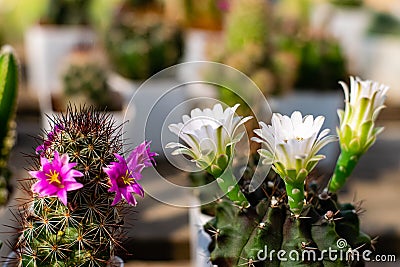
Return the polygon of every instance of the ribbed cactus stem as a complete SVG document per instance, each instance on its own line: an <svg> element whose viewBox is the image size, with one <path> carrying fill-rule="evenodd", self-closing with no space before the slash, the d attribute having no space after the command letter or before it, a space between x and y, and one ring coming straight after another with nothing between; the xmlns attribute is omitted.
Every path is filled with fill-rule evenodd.
<svg viewBox="0 0 400 267"><path fill-rule="evenodd" d="M17 96L18 82L18 64L13 49L9 46L4 46L0 53L0 120L1 124L0 131L0 151L1 155L8 154L9 151L4 151L6 144L5 140L9 134L10 126L10 121L14 118L16 100Z"/></svg>
<svg viewBox="0 0 400 267"><path fill-rule="evenodd" d="M218 184L220 188L223 192L229 199L238 205L239 205L243 207L247 207L249 204L246 198L240 189L240 188L236 179L232 171L232 167L228 166L224 172L217 178L216 179Z"/></svg>
<svg viewBox="0 0 400 267"><path fill-rule="evenodd" d="M286 184L286 190L288 198L288 201L291 212L293 212L296 217L298 217L303 209L305 196L304 195L304 183L303 181L299 182L295 181L296 182L292 182L286 181L285 186Z"/></svg>
<svg viewBox="0 0 400 267"><path fill-rule="evenodd" d="M358 161L360 156L350 152L342 150L342 151L337 161L334 173L329 183L328 187L328 191L334 193L336 192L344 186L346 182L348 177L350 176L356 165Z"/></svg>

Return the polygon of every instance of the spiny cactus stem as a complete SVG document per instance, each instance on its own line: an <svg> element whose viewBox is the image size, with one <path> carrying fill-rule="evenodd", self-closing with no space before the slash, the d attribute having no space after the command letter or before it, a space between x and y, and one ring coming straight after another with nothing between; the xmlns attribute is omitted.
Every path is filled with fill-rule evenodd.
<svg viewBox="0 0 400 267"><path fill-rule="evenodd" d="M232 171L232 167L228 166L222 174L216 179L218 184L220 188L227 197L236 204L242 207L248 207L249 205L248 201L244 195L241 191L239 186Z"/></svg>
<svg viewBox="0 0 400 267"><path fill-rule="evenodd" d="M291 211L295 216L297 218L298 218L302 210L303 209L305 196L304 195L304 183L303 181L299 182L296 181L292 182L286 181L285 183L286 187L286 191L287 193L289 206Z"/></svg>
<svg viewBox="0 0 400 267"><path fill-rule="evenodd" d="M334 173L331 179L330 180L328 187L328 191L332 193L336 192L343 187L347 180L347 179L350 175L354 169L360 157L360 155L355 154L348 151L342 150L342 151L337 161Z"/></svg>
<svg viewBox="0 0 400 267"><path fill-rule="evenodd" d="M9 46L3 46L0 52L0 119L2 127L0 127L0 140L2 140L0 143L0 152L3 148L5 139L8 134L9 130L9 122L12 118L15 110L15 104L17 95L18 85L18 65L17 60L15 56L13 48Z"/></svg>

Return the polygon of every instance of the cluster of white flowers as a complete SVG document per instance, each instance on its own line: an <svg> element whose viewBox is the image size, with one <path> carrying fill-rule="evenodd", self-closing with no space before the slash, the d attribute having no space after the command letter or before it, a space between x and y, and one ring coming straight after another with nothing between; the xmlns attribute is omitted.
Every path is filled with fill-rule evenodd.
<svg viewBox="0 0 400 267"><path fill-rule="evenodd" d="M260 129L253 130L257 136L251 139L263 145L258 151L262 158L262 163L269 165L278 173L285 182L290 206L293 213L298 216L302 209L304 202L304 183L307 176L325 156L317 153L327 144L338 140L337 136L329 135L329 129L321 130L325 119L322 115L315 118L311 115L303 116L299 111L295 111L289 116L273 113L270 126L260 121ZM213 165L220 169L218 175L228 166L227 162L232 159L234 151L234 145L242 139L243 133L236 133L239 127L252 118L236 116L235 111L239 105L223 110L222 105L218 104L211 109L193 109L190 116L183 116L183 123L171 124L168 128L187 144L169 143L167 147L176 149L172 154L184 154L190 156L192 160L218 178L212 170ZM345 83L341 82L345 97L345 110L338 110L340 125L337 130L342 151L330 184L330 190L334 192L342 187L345 180L350 174L360 156L374 143L377 134L383 129L374 127L374 123L379 113L384 107L388 86L371 81L362 81L358 78L350 77L350 91ZM222 167L217 161L222 157L226 159Z"/></svg>

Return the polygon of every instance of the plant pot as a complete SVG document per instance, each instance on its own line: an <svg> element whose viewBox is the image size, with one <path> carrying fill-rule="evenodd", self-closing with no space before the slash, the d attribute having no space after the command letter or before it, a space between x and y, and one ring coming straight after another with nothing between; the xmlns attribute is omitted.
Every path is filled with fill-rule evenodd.
<svg viewBox="0 0 400 267"><path fill-rule="evenodd" d="M167 126L171 123L175 123L181 120L182 116L190 110L187 102L188 99L185 88L180 83L176 76L166 77L157 77L157 74L151 78L145 81L135 81L124 78L117 74L113 74L110 79L110 84L113 89L118 91L123 95L125 102L129 102L127 113L132 106L139 112L134 121L127 122L124 126L125 137L131 144L136 145L146 140L152 140L152 150L162 156L164 155L164 148L167 143L176 140L176 136L168 130Z"/></svg>
<svg viewBox="0 0 400 267"><path fill-rule="evenodd" d="M194 196L192 200L193 205L189 210L189 223L190 239L191 251L192 267L214 267L209 260L210 254L208 247L211 241L210 235L206 233L202 226L214 217L201 213L200 201Z"/></svg>
<svg viewBox="0 0 400 267"><path fill-rule="evenodd" d="M400 81L398 78L398 71L400 68L400 38L397 36L378 35L374 36L369 36L365 38L365 49L362 58L365 60L363 74L369 79L381 82L391 87L392 89L388 91L387 102L389 104L400 106L400 90L396 90L400 87Z"/></svg>
<svg viewBox="0 0 400 267"><path fill-rule="evenodd" d="M5 267L16 267L16 265L15 261L17 257L17 256L15 252L11 252L6 258L2 266ZM124 263L122 259L117 256L115 256L111 261L112 264L107 266L114 267L123 267L124 265Z"/></svg>
<svg viewBox="0 0 400 267"><path fill-rule="evenodd" d="M59 111L66 107L67 100L60 97L60 94L55 93L51 93L50 91L45 90L43 91L38 91L38 95L39 105L41 113L42 123L42 127L45 131L49 131L51 126L49 120L49 119L56 115L62 113ZM112 115L116 122L116 125L128 124L132 122L135 116L135 109L134 104L130 103L121 93L111 90L110 97L115 102L119 102L115 105L120 108L116 110L107 111L107 113ZM78 102L72 103L70 104L78 106L84 104L89 105L92 103L79 99ZM127 108L129 103L129 109Z"/></svg>
<svg viewBox="0 0 400 267"><path fill-rule="evenodd" d="M28 66L28 83L30 88L36 91L53 91L58 88L60 88L60 81L59 77L62 65L60 66L63 59L78 45L90 45L94 44L96 37L94 31L87 27L81 26L69 26L49 25L45 26L37 25L28 30L25 35L25 47Z"/></svg>
<svg viewBox="0 0 400 267"><path fill-rule="evenodd" d="M360 73L364 67L362 58L363 54L362 53L364 45L364 35L367 29L371 19L371 13L366 7L338 7L325 3L316 4L316 9L313 13L313 27L322 27L319 25L325 25L324 31L326 31L337 39L343 49L348 60L348 67L351 73Z"/></svg>
<svg viewBox="0 0 400 267"><path fill-rule="evenodd" d="M296 91L290 94L282 96L275 96L268 99L272 111L275 112L290 116L294 111L298 110L304 115L310 114L315 117L321 115L325 117L325 121L322 127L322 129L330 128L332 134L336 134L336 128L339 124L339 120L337 116L337 109L342 108L344 104L343 100L343 96L339 88L337 91L331 92L305 91ZM327 157L319 163L317 166L328 173L330 173L334 168L340 151L338 143L334 143L328 145L321 150L319 154L323 154Z"/></svg>
<svg viewBox="0 0 400 267"><path fill-rule="evenodd" d="M182 60L183 63L187 62L200 61L207 61L211 57L207 54L208 46L211 42L215 42L221 38L221 31L216 31L197 29L193 29L186 30L185 35L185 41L184 54ZM192 64L183 68L179 68L180 71L176 74L183 80L190 80L195 81L204 79L204 69L201 68L201 64L198 65ZM188 87L188 94L192 97L205 97L203 96L215 97L216 95L215 89L209 86L202 86L201 90L194 86Z"/></svg>

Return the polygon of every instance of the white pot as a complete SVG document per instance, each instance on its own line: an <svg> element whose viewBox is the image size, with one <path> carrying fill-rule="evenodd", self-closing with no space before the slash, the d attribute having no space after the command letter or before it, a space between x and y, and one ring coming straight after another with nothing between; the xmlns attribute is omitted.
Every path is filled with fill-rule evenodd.
<svg viewBox="0 0 400 267"><path fill-rule="evenodd" d="M62 67L61 63L66 56L78 45L85 44L94 44L96 37L94 31L86 27L80 26L51 26L53 25L43 26L37 25L27 30L25 37L25 47L26 53L29 89L30 88L36 91L53 91L60 87L59 75Z"/></svg>
<svg viewBox="0 0 400 267"><path fill-rule="evenodd" d="M327 92L307 91L301 92L297 91L287 95L270 97L268 99L272 112L275 112L290 116L292 112L297 110L301 112L303 116L309 114L313 115L315 117L321 115L325 117L325 121L321 129L329 128L331 130L330 134L336 134L336 128L339 124L339 120L337 114L337 108L343 108L344 102L344 97L339 89L334 92ZM332 143L323 148L319 153L326 156L326 159L322 160L317 166L329 172L333 171L335 165L339 154L339 145L336 143Z"/></svg>
<svg viewBox="0 0 400 267"><path fill-rule="evenodd" d="M364 67L365 79L374 80L386 84L391 88L388 92L387 103L399 106L400 104L400 81L398 77L398 71L400 68L400 38L382 35L380 36L370 36L365 38L365 47L363 59L365 60Z"/></svg>
<svg viewBox="0 0 400 267"><path fill-rule="evenodd" d="M137 145L145 140L151 140L151 146L152 150L160 155L164 155L164 148L167 143L173 141L177 141L177 137L168 130L169 123L177 123L181 121L183 115L189 112L189 104L184 102L188 100L185 88L180 86L180 81L175 77L151 78L145 82L128 80L114 73L109 81L114 90L119 91L129 103L128 108L128 113L132 105L136 109L137 115L133 121L130 121L124 125L124 138L133 145Z"/></svg>
<svg viewBox="0 0 400 267"><path fill-rule="evenodd" d="M182 60L181 59L182 63L188 62L199 61L206 61L211 59L207 53L208 46L210 42L215 42L221 38L221 32L217 31L206 30L196 29L190 29L185 32L184 53ZM204 71L201 64L191 64L180 69L177 74L181 80L201 81L204 77ZM205 86L200 84L199 86L195 85L191 85L188 89L188 95L193 98L194 97L208 97L215 98L217 95L216 89L210 86Z"/></svg>
<svg viewBox="0 0 400 267"><path fill-rule="evenodd" d="M15 260L17 259L17 255L15 252L11 252L5 260L2 266L5 267L15 267ZM123 267L124 265L124 263L122 259L117 256L116 256L111 260L112 265L108 265L108 266L113 267Z"/></svg>
<svg viewBox="0 0 400 267"><path fill-rule="evenodd" d="M314 28L319 28L324 27L320 30L326 31L337 39L343 49L345 54L348 59L348 64L349 70L353 73L361 73L364 67L363 62L362 53L364 46L364 36L370 22L372 16L370 11L366 8L362 7L339 7L326 3L317 4L313 13L312 22Z"/></svg>
<svg viewBox="0 0 400 267"><path fill-rule="evenodd" d="M189 209L189 224L191 251L192 267L214 267L209 260L210 254L208 247L211 241L211 237L205 231L203 227L207 222L213 218L213 217L201 213L200 203L197 198L193 197L192 203L194 204Z"/></svg>

